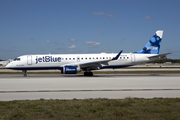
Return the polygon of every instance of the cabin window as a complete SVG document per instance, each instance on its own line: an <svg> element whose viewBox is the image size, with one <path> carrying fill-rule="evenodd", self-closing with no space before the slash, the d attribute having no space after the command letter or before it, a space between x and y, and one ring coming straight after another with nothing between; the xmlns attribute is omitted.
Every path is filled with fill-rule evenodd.
<svg viewBox="0 0 180 120"><path fill-rule="evenodd" d="M82 60L84 59L82 58L81 58Z"/></svg>
<svg viewBox="0 0 180 120"><path fill-rule="evenodd" d="M101 60L101 57L100 58Z"/></svg>
<svg viewBox="0 0 180 120"><path fill-rule="evenodd" d="M120 58L121 60L121 57Z"/></svg>
<svg viewBox="0 0 180 120"><path fill-rule="evenodd" d="M71 58L68 59L71 60Z"/></svg>
<svg viewBox="0 0 180 120"><path fill-rule="evenodd" d="M124 58L125 60L125 57Z"/></svg>
<svg viewBox="0 0 180 120"><path fill-rule="evenodd" d="M67 58L66 59L67 61Z"/></svg>
<svg viewBox="0 0 180 120"><path fill-rule="evenodd" d="M108 58L111 59L111 57Z"/></svg>
<svg viewBox="0 0 180 120"><path fill-rule="evenodd" d="M98 58L99 57L95 58L98 59Z"/></svg>
<svg viewBox="0 0 180 120"><path fill-rule="evenodd" d="M95 59L94 56L93 59Z"/></svg>
<svg viewBox="0 0 180 120"><path fill-rule="evenodd" d="M86 57L85 59L87 59Z"/></svg>
<svg viewBox="0 0 180 120"><path fill-rule="evenodd" d="M129 59L129 57L126 58Z"/></svg>
<svg viewBox="0 0 180 120"><path fill-rule="evenodd" d="M90 57L89 59L91 59Z"/></svg>
<svg viewBox="0 0 180 120"><path fill-rule="evenodd" d="M108 57L105 58L108 59Z"/></svg>
<svg viewBox="0 0 180 120"><path fill-rule="evenodd" d="M75 60L75 58L72 59Z"/></svg>
<svg viewBox="0 0 180 120"><path fill-rule="evenodd" d="M64 58L61 59L64 60Z"/></svg>

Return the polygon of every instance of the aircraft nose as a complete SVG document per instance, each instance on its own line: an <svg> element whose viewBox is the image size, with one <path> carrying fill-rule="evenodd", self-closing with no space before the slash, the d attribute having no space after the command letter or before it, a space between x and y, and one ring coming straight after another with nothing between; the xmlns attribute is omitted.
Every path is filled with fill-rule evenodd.
<svg viewBox="0 0 180 120"><path fill-rule="evenodd" d="M11 68L11 63L8 64L4 67L8 69Z"/></svg>

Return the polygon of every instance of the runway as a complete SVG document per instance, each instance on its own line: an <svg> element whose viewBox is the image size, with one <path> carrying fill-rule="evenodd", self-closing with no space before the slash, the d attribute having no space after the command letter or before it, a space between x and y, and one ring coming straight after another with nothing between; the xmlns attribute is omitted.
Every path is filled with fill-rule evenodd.
<svg viewBox="0 0 180 120"><path fill-rule="evenodd" d="M28 77L22 77L22 75L0 75L0 101L19 100L23 100L30 99L28 100L43 99L72 99L99 98L120 99L128 97L147 98L161 97L166 98L173 98L180 97L180 74L150 74L152 75L146 74L137 75L131 74L119 74L114 75L110 74L106 75L98 74L91 77L86 77L82 75L33 75L33 74Z"/></svg>
<svg viewBox="0 0 180 120"><path fill-rule="evenodd" d="M180 68L134 68L126 69L128 68L125 68L121 69L113 69L115 70L111 69L107 69L95 70L93 71L102 72L107 72L112 71L110 72L115 71L117 72L118 70L118 72L121 71L180 71ZM60 70L28 70L28 72L60 72ZM0 69L0 72L22 72L22 70L14 70L4 69Z"/></svg>

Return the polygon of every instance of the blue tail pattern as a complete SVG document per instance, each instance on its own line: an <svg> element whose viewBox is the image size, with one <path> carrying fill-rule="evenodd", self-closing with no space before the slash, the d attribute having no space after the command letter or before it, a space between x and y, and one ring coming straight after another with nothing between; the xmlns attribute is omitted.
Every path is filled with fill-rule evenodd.
<svg viewBox="0 0 180 120"><path fill-rule="evenodd" d="M135 53L144 54L142 53L147 54L159 54L160 46L162 38L163 31L157 31L154 35L148 42L145 46L145 47L138 51L134 52Z"/></svg>

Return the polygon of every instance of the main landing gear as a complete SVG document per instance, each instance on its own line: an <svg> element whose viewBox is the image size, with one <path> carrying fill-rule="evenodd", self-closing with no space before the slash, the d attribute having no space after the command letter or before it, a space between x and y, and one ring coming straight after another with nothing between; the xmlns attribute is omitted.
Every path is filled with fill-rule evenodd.
<svg viewBox="0 0 180 120"><path fill-rule="evenodd" d="M23 70L21 71L25 74L22 76L27 77L27 70Z"/></svg>
<svg viewBox="0 0 180 120"><path fill-rule="evenodd" d="M93 73L91 72L84 72L84 76L93 76Z"/></svg>

